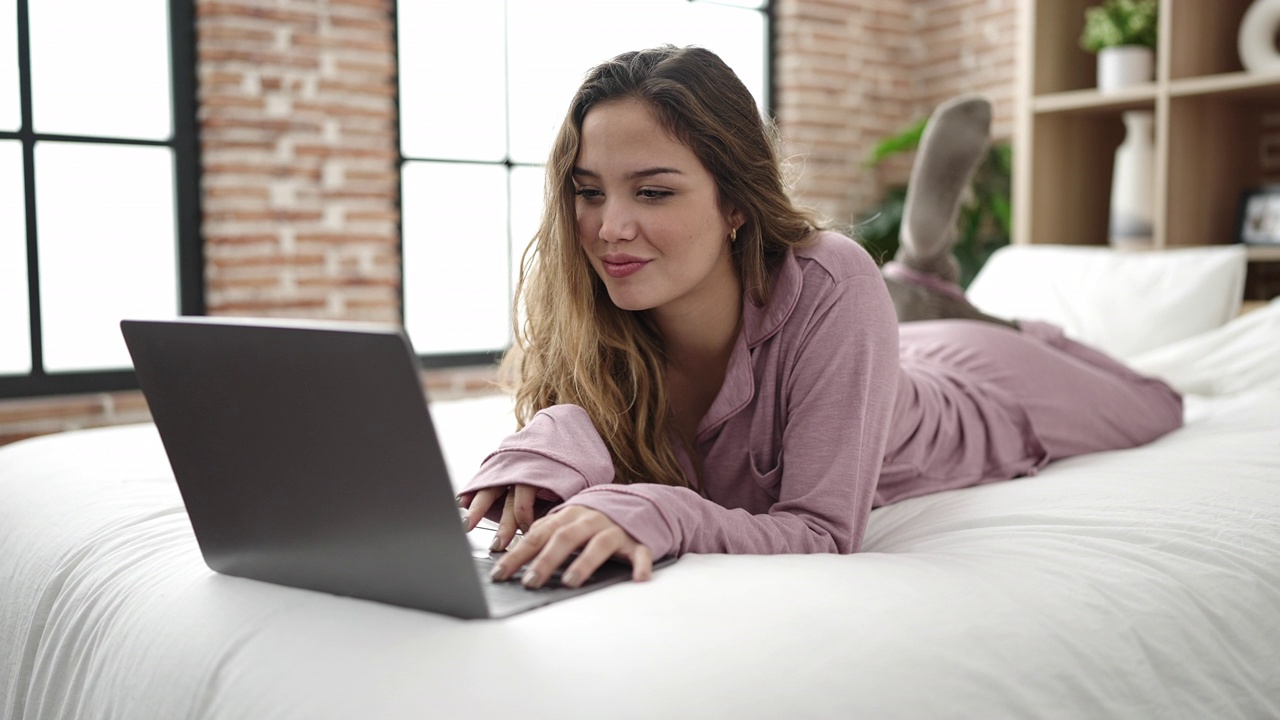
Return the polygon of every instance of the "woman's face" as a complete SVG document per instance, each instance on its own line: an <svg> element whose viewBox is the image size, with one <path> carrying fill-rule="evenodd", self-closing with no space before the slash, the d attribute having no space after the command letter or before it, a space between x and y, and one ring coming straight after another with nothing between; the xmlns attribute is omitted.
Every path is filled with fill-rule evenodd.
<svg viewBox="0 0 1280 720"><path fill-rule="evenodd" d="M729 232L741 221L719 209L716 182L691 150L666 132L645 103L636 99L608 101L589 109L582 124L580 148L573 172L576 194L576 212L579 240L593 268L603 281L613 303L624 310L655 310L659 318L691 315L720 302L740 303L740 283L730 255Z"/></svg>

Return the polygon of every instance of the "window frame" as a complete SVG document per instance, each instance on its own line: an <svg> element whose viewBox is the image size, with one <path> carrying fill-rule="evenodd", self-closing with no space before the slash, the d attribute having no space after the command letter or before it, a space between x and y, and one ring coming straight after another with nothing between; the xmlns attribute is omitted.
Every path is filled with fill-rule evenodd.
<svg viewBox="0 0 1280 720"><path fill-rule="evenodd" d="M17 36L21 123L18 131L0 131L0 140L18 140L22 147L25 202L28 302L32 370L26 375L0 375L0 398L12 398L63 395L138 389L138 383L133 369L49 373L44 370L39 275L39 232L36 213L35 144L40 141L169 147L174 156L175 221L178 265L179 311L184 315L205 315L204 264L200 233L201 214L199 189L201 176L197 114L196 29L193 2L182 0L168 0L172 134L168 141L38 133L33 126L29 16L29 0L17 0Z"/></svg>
<svg viewBox="0 0 1280 720"><path fill-rule="evenodd" d="M762 105L767 116L776 121L776 99L778 95L775 54L777 35L775 11L777 0L761 0L762 6L758 8L741 8L745 11L754 11L763 14L766 27L764 54L766 78ZM512 159L509 145L503 158L495 161L446 159L430 157L406 156L401 143L397 139L397 175L402 179L405 164L411 162L430 162L444 164L474 164L503 167L508 181L508 244L511 240L510 195L510 179L513 168L542 168L543 163L517 162ZM502 348L489 351L458 353L418 353L419 361L424 368L439 369L492 364L499 362L509 348ZM393 52L399 78L400 52L399 0L392 1ZM399 257L404 258L404 221L403 193L398 193L396 198L398 249ZM398 301L403 313L405 305L403 261L401 265ZM399 124L400 88L398 80L395 90L395 105ZM509 269L521 260L517 255L509 257ZM716 0L686 0L691 3L698 2L717 4ZM509 82L509 77L504 75L504 82ZM514 292L514 288L509 288L509 294ZM508 124L510 119L508 107Z"/></svg>

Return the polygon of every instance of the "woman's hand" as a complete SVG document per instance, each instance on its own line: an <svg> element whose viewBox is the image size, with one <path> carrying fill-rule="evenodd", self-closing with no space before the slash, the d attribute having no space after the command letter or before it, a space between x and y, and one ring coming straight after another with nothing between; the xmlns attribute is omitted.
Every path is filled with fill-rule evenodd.
<svg viewBox="0 0 1280 720"><path fill-rule="evenodd" d="M528 562L520 581L528 588L540 587L576 550L581 552L561 575L561 583L571 587L580 587L608 558L625 557L633 566L632 580L643 581L651 578L653 560L649 548L640 544L630 535L601 512L581 506L572 506L537 520L525 533L522 541L496 563L492 576L494 580L505 580Z"/></svg>
<svg viewBox="0 0 1280 720"><path fill-rule="evenodd" d="M499 526L490 550L495 552L507 549L514 537L517 529L524 533L528 532L534 521L534 503L536 496L536 488L528 485L514 485L510 486L489 488L459 496L459 506L467 509L464 522L466 532L470 532L487 513L498 498L506 495Z"/></svg>

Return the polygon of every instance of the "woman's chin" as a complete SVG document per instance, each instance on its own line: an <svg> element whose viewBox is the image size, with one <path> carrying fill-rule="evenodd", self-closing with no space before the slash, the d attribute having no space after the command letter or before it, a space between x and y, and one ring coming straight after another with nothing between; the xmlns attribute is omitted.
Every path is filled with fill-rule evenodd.
<svg viewBox="0 0 1280 720"><path fill-rule="evenodd" d="M623 310L637 312L651 309L655 305L651 302L647 302L645 298L636 296L632 294L609 291L609 297L612 303L618 308Z"/></svg>

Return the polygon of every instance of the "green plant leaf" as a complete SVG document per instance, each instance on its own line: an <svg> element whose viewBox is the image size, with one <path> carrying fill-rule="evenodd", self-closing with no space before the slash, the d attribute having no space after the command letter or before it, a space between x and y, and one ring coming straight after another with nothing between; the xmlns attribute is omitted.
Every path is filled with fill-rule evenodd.
<svg viewBox="0 0 1280 720"><path fill-rule="evenodd" d="M1106 0L1102 4L1085 9L1085 24L1080 39L1080 46L1086 51L1095 53L1105 48L1129 45L1138 45L1154 48L1157 42L1158 30L1158 0Z"/></svg>
<svg viewBox="0 0 1280 720"><path fill-rule="evenodd" d="M875 166L888 157L913 150L918 146L928 119L924 118L911 125L896 135L883 139L874 147L864 162L865 167Z"/></svg>

